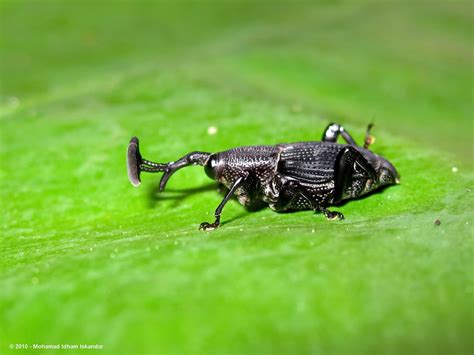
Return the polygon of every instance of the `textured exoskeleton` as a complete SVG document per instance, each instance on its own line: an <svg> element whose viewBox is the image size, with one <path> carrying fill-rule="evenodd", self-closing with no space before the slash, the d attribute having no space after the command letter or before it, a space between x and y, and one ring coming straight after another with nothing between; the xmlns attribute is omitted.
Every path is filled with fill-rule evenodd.
<svg viewBox="0 0 474 355"><path fill-rule="evenodd" d="M250 206L259 201L267 203L270 208L277 212L291 210L305 210L310 209L321 212L329 219L344 219L342 213L329 211L327 207L338 203L346 199L357 198L382 186L399 183L399 175L391 162L366 149L373 141L373 137L368 134L372 125L368 126L364 147L359 146L344 128L337 124L330 124L326 129L321 142L308 142L290 143L267 146L253 146L239 147L217 153L191 152L175 162L157 163L143 159L140 154L138 139L133 137L128 145L127 158L128 176L134 186L140 185L140 172L164 172L159 185L162 192L170 176L182 167L193 165L202 165L209 177L225 185L229 190L215 212L215 219L214 223L202 222L199 229L207 230L219 227L222 208L234 193L240 203L246 206ZM336 143L339 134L343 137L347 144Z"/></svg>

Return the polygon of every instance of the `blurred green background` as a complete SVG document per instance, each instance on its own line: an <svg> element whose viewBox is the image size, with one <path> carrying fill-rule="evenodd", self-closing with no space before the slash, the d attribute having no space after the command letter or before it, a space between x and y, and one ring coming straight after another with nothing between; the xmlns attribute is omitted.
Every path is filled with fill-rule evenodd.
<svg viewBox="0 0 474 355"><path fill-rule="evenodd" d="M214 1L0 1L0 50L1 198L2 214L0 302L1 312L0 353L8 352L11 344L104 344L101 353L174 354L439 353L462 354L473 353L473 180L473 10L471 1L298 1ZM141 188L135 190L126 178L125 149L131 135L140 136L143 156L153 160L169 162L192 150L217 151L240 145L265 144L318 139L330 121L341 123L361 142L367 123L375 122L373 150L394 162L401 175L402 184L337 208L347 216L343 222L330 222L311 212L277 214L267 209L249 213L234 200L225 207L222 228L210 233L198 232L199 223L210 219L221 197L200 167L185 169L173 176L165 193L156 193L158 175L143 176ZM210 125L218 128L216 135L206 133Z"/></svg>

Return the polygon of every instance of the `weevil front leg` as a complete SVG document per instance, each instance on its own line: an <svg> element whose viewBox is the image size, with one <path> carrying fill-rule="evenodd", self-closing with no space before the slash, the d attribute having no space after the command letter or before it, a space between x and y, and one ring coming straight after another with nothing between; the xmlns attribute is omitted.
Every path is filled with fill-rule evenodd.
<svg viewBox="0 0 474 355"><path fill-rule="evenodd" d="M213 223L205 222L201 223L199 230L212 230L217 228L220 224L220 218L222 211L224 207L228 201L239 187L244 183L246 178L247 178L248 174L246 174L239 177L232 185L224 198L219 205L215 211L215 220Z"/></svg>
<svg viewBox="0 0 474 355"><path fill-rule="evenodd" d="M297 181L293 180L289 180L283 184L282 188L279 195L278 199L274 207L276 211L282 211L290 209L294 209L298 207L294 202L294 201L302 196L308 203L311 208L316 212L322 212L328 220L343 220L344 218L343 214L339 212L334 211L330 211L324 207L302 186Z"/></svg>
<svg viewBox="0 0 474 355"><path fill-rule="evenodd" d="M211 153L201 152L192 152L187 154L175 162L161 163L153 162L142 158L139 148L139 141L137 137L133 137L130 142L127 151L127 168L129 180L135 187L141 184L140 175L141 172L148 172L153 173L162 172L164 173L160 181L160 191L163 191L169 178L178 170L189 165L204 165L209 157Z"/></svg>

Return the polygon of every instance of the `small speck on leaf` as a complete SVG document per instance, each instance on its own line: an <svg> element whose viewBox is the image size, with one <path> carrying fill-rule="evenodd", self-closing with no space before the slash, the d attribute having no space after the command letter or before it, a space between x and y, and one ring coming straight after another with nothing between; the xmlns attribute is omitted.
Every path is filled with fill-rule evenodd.
<svg viewBox="0 0 474 355"><path fill-rule="evenodd" d="M438 226L442 224L441 223L440 219L436 219L434 223L436 225L434 226Z"/></svg>
<svg viewBox="0 0 474 355"><path fill-rule="evenodd" d="M300 104L294 103L295 104L291 105L291 112L296 113L298 113L302 111L302 106Z"/></svg>
<svg viewBox="0 0 474 355"><path fill-rule="evenodd" d="M20 99L17 97L12 96L7 99L7 105L12 108L15 108L19 106L20 104Z"/></svg>
<svg viewBox="0 0 474 355"><path fill-rule="evenodd" d="M209 126L207 130L208 135L213 135L217 134L218 130L217 127L213 126Z"/></svg>

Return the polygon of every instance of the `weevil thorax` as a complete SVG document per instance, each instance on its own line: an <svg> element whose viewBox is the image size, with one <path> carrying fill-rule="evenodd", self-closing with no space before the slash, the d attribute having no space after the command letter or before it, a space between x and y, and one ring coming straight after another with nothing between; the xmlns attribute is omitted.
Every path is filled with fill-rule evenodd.
<svg viewBox="0 0 474 355"><path fill-rule="evenodd" d="M205 172L211 178L227 186L233 183L237 178L241 176L244 171L255 177L255 179L261 182L268 181L275 173L279 150L273 146L248 146L246 147L238 147L225 151L211 154L208 159L205 165Z"/></svg>
<svg viewBox="0 0 474 355"><path fill-rule="evenodd" d="M235 148L225 151L211 154L208 159L205 165L205 172L211 178L229 187L242 175L247 175L246 183L235 193L242 204L247 205L252 202L251 200L258 195L260 188L273 178L275 173L278 159L279 150L273 146L249 146Z"/></svg>
<svg viewBox="0 0 474 355"><path fill-rule="evenodd" d="M386 159L364 148L357 147L356 149L359 151L373 168L376 174L375 180L370 177L355 163L352 183L344 193L345 197L343 198L352 198L361 196L371 192L380 187L388 185L398 184L400 178L395 166Z"/></svg>

